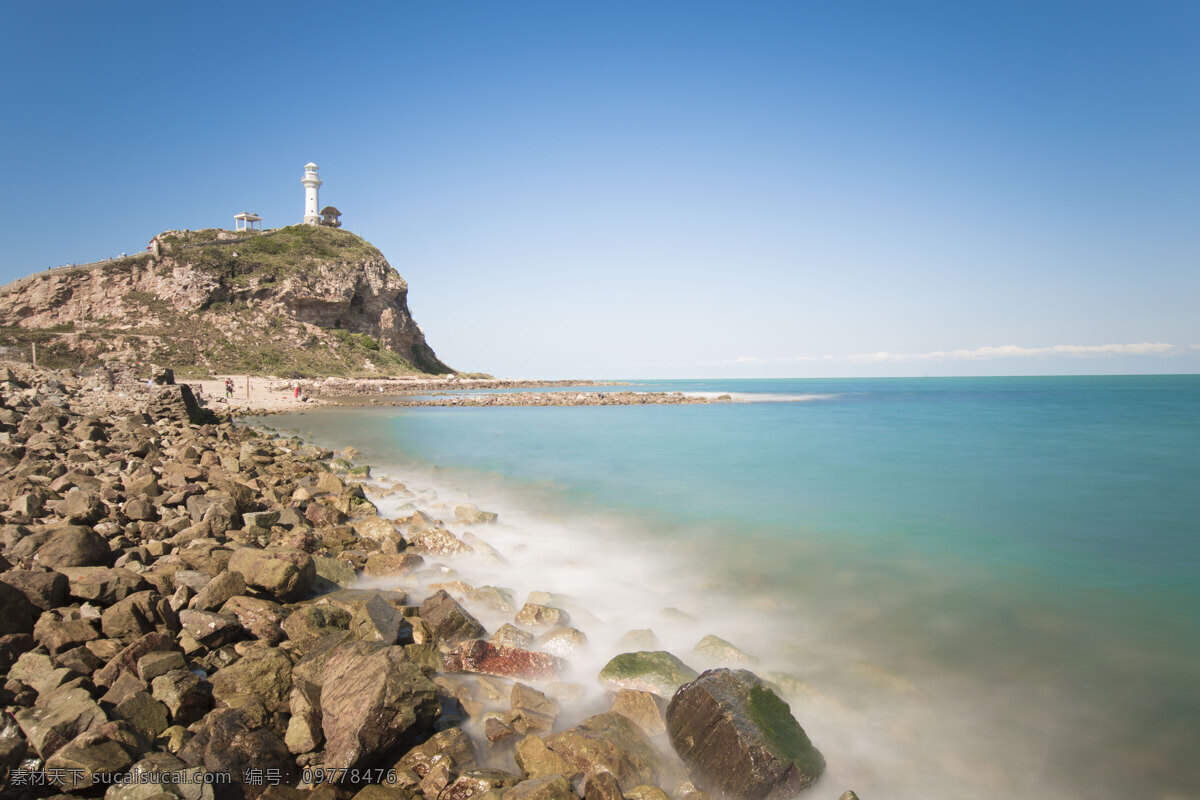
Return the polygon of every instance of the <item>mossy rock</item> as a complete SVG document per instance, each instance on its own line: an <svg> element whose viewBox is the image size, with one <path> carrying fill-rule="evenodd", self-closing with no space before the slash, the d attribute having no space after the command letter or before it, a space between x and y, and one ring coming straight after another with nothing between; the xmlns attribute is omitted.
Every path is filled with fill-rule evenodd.
<svg viewBox="0 0 1200 800"><path fill-rule="evenodd" d="M610 660L600 672L599 679L609 686L650 692L668 698L682 685L696 678L699 674L677 657L666 651L638 651L619 655Z"/></svg>
<svg viewBox="0 0 1200 800"><path fill-rule="evenodd" d="M787 706L757 675L745 670L713 669L680 688L671 699L666 715L668 732L673 746L699 788L738 800L791 797L814 782L824 770L825 762Z"/></svg>

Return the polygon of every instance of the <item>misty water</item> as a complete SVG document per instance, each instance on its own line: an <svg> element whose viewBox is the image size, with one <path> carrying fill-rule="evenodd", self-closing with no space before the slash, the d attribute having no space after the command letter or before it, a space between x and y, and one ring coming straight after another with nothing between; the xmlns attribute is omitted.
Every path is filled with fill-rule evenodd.
<svg viewBox="0 0 1200 800"><path fill-rule="evenodd" d="M594 687L599 666L622 649L616 640L630 629L651 628L664 647L701 669L690 651L703 635L717 634L757 659L751 669L774 678L829 766L812 796L836 796L851 787L867 798L1008 797L1174 798L1200 795L1200 642L1200 376L1046 378L678 381L631 388L732 395L750 403L611 407L321 409L262 422L331 447L356 446L377 472L400 478L415 496L381 501L385 515L467 499L500 514L499 525L473 527L507 562L468 560L450 564L465 581L513 588L520 603L530 590L552 591L573 597L572 622L589 636L588 651L572 658L575 679Z"/></svg>

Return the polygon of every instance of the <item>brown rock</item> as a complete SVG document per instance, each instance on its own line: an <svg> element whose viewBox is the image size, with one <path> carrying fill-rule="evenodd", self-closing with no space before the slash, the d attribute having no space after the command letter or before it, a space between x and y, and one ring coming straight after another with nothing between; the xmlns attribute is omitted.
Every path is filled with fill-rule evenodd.
<svg viewBox="0 0 1200 800"><path fill-rule="evenodd" d="M214 700L220 701L231 695L241 693L250 694L260 699L270 709L282 703L290 696L292 689L292 662L282 650L273 647L249 651L236 662L217 671L210 678Z"/></svg>
<svg viewBox="0 0 1200 800"><path fill-rule="evenodd" d="M552 775L561 775L572 778L582 774L581 770L557 753L547 747L544 741L536 735L528 735L515 744L514 757L517 765L527 777L534 778Z"/></svg>
<svg viewBox="0 0 1200 800"><path fill-rule="evenodd" d="M438 800L468 800L472 798L483 800L489 796L497 797L502 790L514 786L521 781L519 777L502 771L490 770L468 770L457 776L438 796Z"/></svg>
<svg viewBox="0 0 1200 800"><path fill-rule="evenodd" d="M243 630L234 616L184 608L178 615L180 624L185 631L206 647L214 649L242 638Z"/></svg>
<svg viewBox="0 0 1200 800"><path fill-rule="evenodd" d="M6 583L0 583L0 635L29 633L33 630L39 615L39 610L22 591Z"/></svg>
<svg viewBox="0 0 1200 800"><path fill-rule="evenodd" d="M59 786L69 792L91 790L100 780L100 776L124 772L132 763L129 753L118 743L96 732L85 732L77 736L46 760L45 768Z"/></svg>
<svg viewBox="0 0 1200 800"><path fill-rule="evenodd" d="M392 554L380 553L371 553L365 563L364 572L370 576L389 576L409 574L424 566L425 562L423 557L414 553L396 553Z"/></svg>
<svg viewBox="0 0 1200 800"><path fill-rule="evenodd" d="M405 660L403 648L353 641L339 646L326 661L321 697L323 728L326 741L326 767L351 768L368 765L400 741L402 737L426 730L437 716L440 707L436 688L416 666Z"/></svg>
<svg viewBox="0 0 1200 800"><path fill-rule="evenodd" d="M243 548L234 552L229 561L229 569L242 573L246 583L271 593L281 602L293 602L307 596L316 578L315 566L310 555L301 551L281 548L262 550Z"/></svg>
<svg viewBox="0 0 1200 800"><path fill-rule="evenodd" d="M110 687L122 672L135 672L138 659L149 653L164 650L176 650L178 646L170 635L156 631L144 635L123 649L104 667L92 676L97 686Z"/></svg>
<svg viewBox="0 0 1200 800"><path fill-rule="evenodd" d="M793 796L814 782L824 769L824 759L813 746L785 703L758 677L746 670L713 669L703 673L695 680L680 687L671 700L666 715L668 731L672 744L699 788L743 800L782 800Z"/></svg>
<svg viewBox="0 0 1200 800"><path fill-rule="evenodd" d="M526 603L516 614L514 620L517 624L529 627L542 627L565 626L569 624L570 618L566 611L558 608L532 603Z"/></svg>
<svg viewBox="0 0 1200 800"><path fill-rule="evenodd" d="M476 766L476 753L468 736L460 728L450 728L435 734L423 743L411 749L397 762L396 767L410 769L419 776L425 776L438 758L446 758L459 772Z"/></svg>
<svg viewBox="0 0 1200 800"><path fill-rule="evenodd" d="M572 789L570 781L562 775L553 775L525 780L517 785L504 791L502 795L502 800L579 800L577 796Z"/></svg>
<svg viewBox="0 0 1200 800"><path fill-rule="evenodd" d="M202 767L210 772L228 772L241 779L249 768L276 771L284 784L293 782L298 776L295 762L281 739L269 727L264 727L250 709L221 708L208 714L194 736L179 752L180 758L188 764ZM265 790L265 785L246 784L243 788L246 797L255 797Z"/></svg>
<svg viewBox="0 0 1200 800"><path fill-rule="evenodd" d="M18 570L0 573L0 583L4 583L22 592L35 607L41 610L49 610L66 604L68 592L68 582L64 576L58 572L52 571ZM7 618L8 614L4 613L2 618Z"/></svg>
<svg viewBox="0 0 1200 800"><path fill-rule="evenodd" d="M38 564L55 569L84 566L108 566L112 559L112 552L104 539L89 528L78 525L70 525L58 530L35 552L34 561Z"/></svg>
<svg viewBox="0 0 1200 800"><path fill-rule="evenodd" d="M84 688L68 688L51 694L36 706L17 711L15 717L29 743L43 759L48 758L81 733L95 730L108 721L106 715Z"/></svg>
<svg viewBox="0 0 1200 800"><path fill-rule="evenodd" d="M178 669L157 677L151 683L153 697L164 704L170 712L172 724L188 726L203 717L212 706L212 691L209 683L186 669Z"/></svg>
<svg viewBox="0 0 1200 800"><path fill-rule="evenodd" d="M166 706L153 698L151 694L145 691L137 691L113 708L114 717L125 720L144 735L153 740L169 726L169 713Z"/></svg>
<svg viewBox="0 0 1200 800"><path fill-rule="evenodd" d="M84 619L68 620L54 620L51 615L46 615L34 626L34 638L53 655L82 645L86 642L101 638L93 621Z"/></svg>
<svg viewBox="0 0 1200 800"><path fill-rule="evenodd" d="M138 637L159 628L166 630L179 630L179 621L166 599L154 591L148 590L132 594L105 610L101 616L103 633L110 638L117 639Z"/></svg>
<svg viewBox="0 0 1200 800"><path fill-rule="evenodd" d="M284 740L290 752L294 754L308 753L319 749L323 741L320 693L320 687L303 680L294 680L289 705L291 715Z"/></svg>
<svg viewBox="0 0 1200 800"><path fill-rule="evenodd" d="M610 772L599 772L587 779L584 789L584 800L625 800L618 781Z"/></svg>
<svg viewBox="0 0 1200 800"><path fill-rule="evenodd" d="M609 712L588 718L575 727L546 737L545 744L587 776L606 771L613 773L622 785L632 786L656 782L660 769L659 756L647 738L633 722L619 714Z"/></svg>
<svg viewBox="0 0 1200 800"><path fill-rule="evenodd" d="M151 588L141 576L124 568L92 567L70 567L57 570L67 578L69 595L81 601L92 602L102 606L108 606L121 600L133 593Z"/></svg>
<svg viewBox="0 0 1200 800"><path fill-rule="evenodd" d="M189 607L200 611L215 611L219 609L233 597L243 595L246 589L246 583L241 573L233 570L227 570L212 578L196 595L190 602Z"/></svg>
<svg viewBox="0 0 1200 800"><path fill-rule="evenodd" d="M287 637L281 626L286 616L280 605L272 601L241 595L237 595L229 599L221 608L221 614L232 614L242 628L256 638L276 645Z"/></svg>
<svg viewBox="0 0 1200 800"><path fill-rule="evenodd" d="M664 713L666 702L659 696L649 692L627 689L622 689L617 694L610 709L629 718L648 736L656 736L666 731Z"/></svg>
<svg viewBox="0 0 1200 800"><path fill-rule="evenodd" d="M436 638L450 644L469 639L476 639L486 634L482 625L460 605L445 590L440 590L420 604L420 616L430 627Z"/></svg>
<svg viewBox="0 0 1200 800"><path fill-rule="evenodd" d="M74 488L67 492L63 499L54 505L54 512L71 525L91 525L104 518L107 512L107 508L100 498L98 493Z"/></svg>

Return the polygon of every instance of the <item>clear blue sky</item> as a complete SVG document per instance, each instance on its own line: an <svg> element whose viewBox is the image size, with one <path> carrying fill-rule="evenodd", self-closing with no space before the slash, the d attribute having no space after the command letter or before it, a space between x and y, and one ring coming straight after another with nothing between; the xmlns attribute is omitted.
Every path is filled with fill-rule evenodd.
<svg viewBox="0 0 1200 800"><path fill-rule="evenodd" d="M303 213L300 175L310 159L322 168L321 204L340 207L346 227L375 243L410 284L410 306L439 356L457 368L518 376L772 376L1200 372L1200 3L743 1L270 3L54 2L5 3L0 35L3 96L0 282L55 265L135 251L161 229L224 226L243 208L262 214L268 227L297 223Z"/></svg>

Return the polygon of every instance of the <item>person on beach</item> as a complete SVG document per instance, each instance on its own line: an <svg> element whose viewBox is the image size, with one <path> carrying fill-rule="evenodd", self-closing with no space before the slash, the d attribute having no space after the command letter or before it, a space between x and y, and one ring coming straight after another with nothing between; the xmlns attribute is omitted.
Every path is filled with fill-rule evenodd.
<svg viewBox="0 0 1200 800"><path fill-rule="evenodd" d="M233 382L231 378L227 378L225 381L225 399L232 399L233 395L234 386Z"/></svg>
<svg viewBox="0 0 1200 800"><path fill-rule="evenodd" d="M293 386L294 398L298 400L300 397L300 386L298 382L293 382Z"/></svg>

